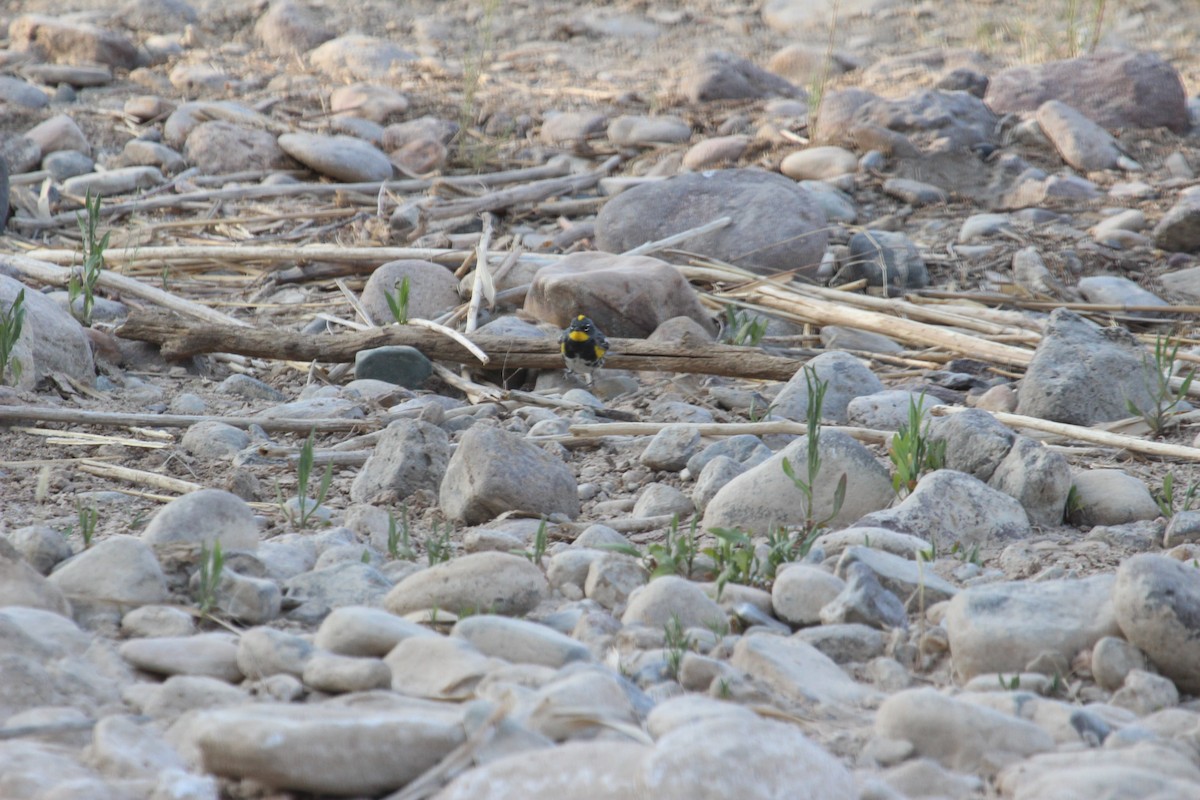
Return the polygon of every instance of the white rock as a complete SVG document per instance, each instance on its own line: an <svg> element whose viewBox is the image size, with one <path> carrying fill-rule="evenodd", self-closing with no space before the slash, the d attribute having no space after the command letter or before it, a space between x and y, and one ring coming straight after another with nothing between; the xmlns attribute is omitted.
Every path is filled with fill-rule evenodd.
<svg viewBox="0 0 1200 800"><path fill-rule="evenodd" d="M776 693L787 700L804 704L814 702L836 706L861 704L876 696L872 690L857 683L831 659L811 645L801 640L769 634L758 634L742 637L735 646L729 663L762 681Z"/></svg>
<svg viewBox="0 0 1200 800"><path fill-rule="evenodd" d="M504 661L486 656L465 640L439 636L435 637L414 637L403 640L384 659L392 674L392 689L408 696L442 700L463 700L473 696L476 684L489 672L505 665Z"/></svg>
<svg viewBox="0 0 1200 800"><path fill-rule="evenodd" d="M879 735L911 742L918 756L933 758L948 769L991 775L1005 766L1038 753L1053 750L1056 743L1050 735L1035 724L990 709L951 698L933 689L925 688L904 691L887 698L876 713L875 729Z"/></svg>
<svg viewBox="0 0 1200 800"><path fill-rule="evenodd" d="M361 606L348 606L334 609L322 622L313 642L318 647L343 656L384 656L403 640L412 637L438 635L429 629L380 609Z"/></svg>
<svg viewBox="0 0 1200 800"><path fill-rule="evenodd" d="M481 552L467 555L429 567L404 579L388 593L384 601L386 608L393 613L402 615L415 611L437 608L454 613L465 611L519 615L527 613L537 606L548 590L548 584L541 570L523 557L498 552Z"/></svg>
<svg viewBox="0 0 1200 800"><path fill-rule="evenodd" d="M515 663L539 664L557 668L573 661L591 661L591 653L585 645L542 624L492 615L475 615L458 621L451 631L450 636L467 640L484 654Z"/></svg>
<svg viewBox="0 0 1200 800"><path fill-rule="evenodd" d="M430 711L386 711L308 704L298 706L257 704L243 707L202 712L194 725L195 742L206 770L225 777L246 778L272 788L320 794L374 795L404 786L431 767L463 741L464 734L456 712L435 714Z"/></svg>
<svg viewBox="0 0 1200 800"><path fill-rule="evenodd" d="M803 734L796 726L770 720L733 716L722 716L671 731L658 740L653 751L643 762L643 785L648 796L663 800L694 800L698 798L742 798L746 800L765 800L793 796L799 786L807 796L824 800L855 800L858 796L852 777L840 761ZM753 769L743 771L729 768L731 764L754 764ZM705 758L696 759L697 743L701 743Z"/></svg>
<svg viewBox="0 0 1200 800"><path fill-rule="evenodd" d="M1119 634L1113 600L1114 576L1101 574L1078 580L1050 580L1035 582L1011 582L980 585L961 592L950 601L943 622L947 631L955 673L965 681L980 673L1020 673L1043 654L1052 654L1059 664L1069 664L1080 650L1090 649L1101 637Z"/></svg>

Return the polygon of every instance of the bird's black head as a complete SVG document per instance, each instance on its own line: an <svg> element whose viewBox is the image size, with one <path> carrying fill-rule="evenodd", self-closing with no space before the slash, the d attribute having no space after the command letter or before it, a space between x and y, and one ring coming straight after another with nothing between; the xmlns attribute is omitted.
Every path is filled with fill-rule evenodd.
<svg viewBox="0 0 1200 800"><path fill-rule="evenodd" d="M590 334L594 329L594 324L589 318L582 314L578 314L571 322L569 326L569 330L582 331Z"/></svg>

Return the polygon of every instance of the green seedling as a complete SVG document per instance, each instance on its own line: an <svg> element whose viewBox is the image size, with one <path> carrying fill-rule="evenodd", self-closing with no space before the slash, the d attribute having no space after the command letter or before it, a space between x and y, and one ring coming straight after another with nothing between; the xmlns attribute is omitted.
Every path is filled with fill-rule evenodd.
<svg viewBox="0 0 1200 800"><path fill-rule="evenodd" d="M708 531L716 540L713 545L700 551L711 559L717 571L717 596L719 600L727 583L731 583L751 585L763 583L764 571L756 553L754 543L748 534L737 529L713 528Z"/></svg>
<svg viewBox="0 0 1200 800"><path fill-rule="evenodd" d="M929 421L922 419L926 394L922 393L918 399L909 398L908 419L892 438L888 455L894 466L892 481L894 491L902 498L914 489L923 474L943 468L945 461L946 441L932 441L929 434Z"/></svg>
<svg viewBox="0 0 1200 800"><path fill-rule="evenodd" d="M804 473L799 474L786 456L781 463L783 471L801 494L802 528L796 535L801 538L796 551L805 555L820 531L837 517L844 504L847 487L848 476L843 472L836 484L830 513L818 517L815 499L815 491L821 468L820 442L822 426L822 411L824 399L828 388L828 382L819 379L812 368L805 366L804 371L809 400L806 415L807 428Z"/></svg>
<svg viewBox="0 0 1200 800"><path fill-rule="evenodd" d="M332 465L328 463L315 492L310 497L309 486L314 465L314 433L311 431L300 450L297 468L297 485L298 515L295 521L301 529L306 528L312 516L326 499L332 480Z"/></svg>
<svg viewBox="0 0 1200 800"><path fill-rule="evenodd" d="M99 518L99 511L93 506L86 506L80 501L76 506L78 526L78 531L83 542L84 550L89 549L92 543Z"/></svg>
<svg viewBox="0 0 1200 800"><path fill-rule="evenodd" d="M529 560L535 565L540 566L545 555L548 541L547 536L547 521L543 518L540 523L535 535L532 549L514 549L510 551L512 554L523 556Z"/></svg>
<svg viewBox="0 0 1200 800"><path fill-rule="evenodd" d="M6 308L0 305L0 384L3 383L6 371L11 373L14 384L19 382L23 369L21 362L11 357L17 342L21 336L25 314L24 302L25 292L21 289L11 305Z"/></svg>
<svg viewBox="0 0 1200 800"><path fill-rule="evenodd" d="M206 545L202 547L200 556L198 586L197 590L199 610L202 615L208 615L216 608L217 600L217 590L220 585L224 562L220 540L214 542L210 550Z"/></svg>
<svg viewBox="0 0 1200 800"><path fill-rule="evenodd" d="M1153 356L1153 366L1147 365L1147 386L1151 395L1150 405L1146 408L1140 408L1131 400L1126 401L1127 408L1131 414L1141 417L1155 437L1161 436L1172 422L1180 403L1185 399L1195 375L1195 371L1189 371L1177 389L1172 384L1172 373L1181 342L1157 336Z"/></svg>
<svg viewBox="0 0 1200 800"><path fill-rule="evenodd" d="M410 278L406 275L400 282L395 292L385 292L385 298L395 322L401 325L407 325L409 321Z"/></svg>
<svg viewBox="0 0 1200 800"><path fill-rule="evenodd" d="M1176 496L1175 478L1173 472L1168 472L1162 481L1161 487L1151 492L1162 515L1171 518L1176 512L1189 511L1196 507L1200 490L1200 482L1191 482L1181 497Z"/></svg>
<svg viewBox="0 0 1200 800"><path fill-rule="evenodd" d="M77 221L82 237L82 248L83 264L77 269L72 270L68 283L68 293L71 310L85 326L91 324L95 295L95 289L105 265L104 253L109 244L111 232L107 232L101 237L97 238L100 217L101 199L99 195L93 196L89 190L85 199L85 213L76 213ZM75 301L82 298L82 308L76 312Z"/></svg>
<svg viewBox="0 0 1200 800"><path fill-rule="evenodd" d="M435 520L431 535L426 538L424 543L429 566L449 561L453 556L453 546L450 540L450 530L449 526L439 535L439 525Z"/></svg>
<svg viewBox="0 0 1200 800"><path fill-rule="evenodd" d="M413 561L416 557L416 553L411 544L410 531L407 503L401 505L401 519L398 525L394 514L389 511L389 523L387 541L387 548L389 556L395 560L404 560Z"/></svg>
<svg viewBox="0 0 1200 800"><path fill-rule="evenodd" d="M690 636L685 630L678 615L674 613L664 627L664 648L666 652L665 658L669 675L674 680L679 681L679 672L684 654L693 648L694 644Z"/></svg>
<svg viewBox="0 0 1200 800"><path fill-rule="evenodd" d="M737 308L728 304L725 308L725 320L723 338L730 344L742 346L758 346L766 334L768 323L766 319L747 310Z"/></svg>

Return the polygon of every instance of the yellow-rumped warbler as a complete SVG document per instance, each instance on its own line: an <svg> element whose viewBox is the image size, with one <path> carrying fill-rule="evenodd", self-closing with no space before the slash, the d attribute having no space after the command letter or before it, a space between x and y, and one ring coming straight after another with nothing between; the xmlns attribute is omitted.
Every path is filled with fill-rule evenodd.
<svg viewBox="0 0 1200 800"><path fill-rule="evenodd" d="M594 384L594 371L603 366L608 349L608 341L589 318L580 313L570 324L560 337L560 349L567 369L571 372L587 375L589 387Z"/></svg>

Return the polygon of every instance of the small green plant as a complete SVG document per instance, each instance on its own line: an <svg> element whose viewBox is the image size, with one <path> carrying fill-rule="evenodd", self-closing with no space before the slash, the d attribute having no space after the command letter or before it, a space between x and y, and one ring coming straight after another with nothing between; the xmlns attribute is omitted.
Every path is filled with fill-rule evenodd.
<svg viewBox="0 0 1200 800"><path fill-rule="evenodd" d="M468 146L471 130L479 119L478 92L493 55L495 16L500 7L500 0L483 0L475 29L463 61L463 92L458 114L459 132L459 152L465 155L475 171L481 170L488 155L488 148L482 145Z"/></svg>
<svg viewBox="0 0 1200 800"><path fill-rule="evenodd" d="M294 520L302 530L306 528L312 516L326 499L332 480L332 465L328 463L314 494L310 496L309 488L314 462L314 433L311 432L301 447L297 467L297 489L298 511Z"/></svg>
<svg viewBox="0 0 1200 800"><path fill-rule="evenodd" d="M387 541L387 549L391 559L415 561L416 553L411 544L410 535L410 529L407 503L401 505L401 519L398 523L394 514L389 511L389 523Z"/></svg>
<svg viewBox="0 0 1200 800"><path fill-rule="evenodd" d="M998 675L998 676L1001 687L1009 691L1017 691L1020 687L1020 674L1015 674L1007 682L1002 673Z"/></svg>
<svg viewBox="0 0 1200 800"><path fill-rule="evenodd" d="M760 405L756 399L752 397L750 405L747 411L747 417L750 422L758 422L766 420L775 408L775 403L771 403L764 405Z"/></svg>
<svg viewBox="0 0 1200 800"><path fill-rule="evenodd" d="M692 649L694 644L690 636L684 628L678 615L673 614L664 627L664 648L666 652L666 660L668 672L672 679L678 681L680 668L684 654Z"/></svg>
<svg viewBox="0 0 1200 800"><path fill-rule="evenodd" d="M730 344L742 346L758 346L767 332L768 323L766 319L747 310L737 308L728 304L725 308L725 321L723 333L724 340Z"/></svg>
<svg viewBox="0 0 1200 800"><path fill-rule="evenodd" d="M547 547L547 521L543 518L540 523L535 535L532 549L514 549L510 551L512 554L523 556L529 560L535 565L540 566L545 555Z"/></svg>
<svg viewBox="0 0 1200 800"><path fill-rule="evenodd" d="M371 555L369 549L365 548L363 549L360 559L361 563L365 564L369 564L371 561Z"/></svg>
<svg viewBox="0 0 1200 800"><path fill-rule="evenodd" d="M1083 504L1077 487L1073 484L1068 491L1065 506L1065 516L1069 518L1075 514L1082 510Z"/></svg>
<svg viewBox="0 0 1200 800"><path fill-rule="evenodd" d="M717 598L720 599L724 588L730 582L749 585L762 582L764 571L757 555L753 541L748 534L738 529L720 528L713 528L708 531L716 540L714 544L700 551L713 561L717 574Z"/></svg>
<svg viewBox="0 0 1200 800"><path fill-rule="evenodd" d="M395 292L385 292L385 297L390 311L396 323L402 325L407 325L409 321L410 278L405 275L399 283Z"/></svg>
<svg viewBox="0 0 1200 800"><path fill-rule="evenodd" d="M732 698L732 689L731 684L728 678L719 678L717 685L717 698L724 700L728 700Z"/></svg>
<svg viewBox="0 0 1200 800"><path fill-rule="evenodd" d="M929 420L922 421L925 396L923 391L919 399L909 398L908 419L893 436L888 455L894 466L892 481L894 490L898 496L904 496L913 490L922 475L942 468L945 461L946 441L931 441L929 434Z"/></svg>
<svg viewBox="0 0 1200 800"><path fill-rule="evenodd" d="M916 551L917 559L919 562L934 563L938 557L936 541L931 541L928 548Z"/></svg>
<svg viewBox="0 0 1200 800"><path fill-rule="evenodd" d="M982 566L982 560L980 554L980 546L977 542L969 550L960 542L955 542L950 551L951 555L966 563Z"/></svg>
<svg viewBox="0 0 1200 800"><path fill-rule="evenodd" d="M432 532L424 541L428 563L431 566L448 561L453 557L453 546L450 540L450 529L448 525L440 535L438 523L434 521Z"/></svg>
<svg viewBox="0 0 1200 800"><path fill-rule="evenodd" d="M815 491L821 468L820 442L822 423L821 413L829 382L819 379L812 368L805 366L804 373L808 394L805 472L799 475L789 459L785 457L782 462L783 471L801 493L802 528L798 533L802 543L807 541L809 546L823 528L836 518L844 505L848 476L843 472L836 485L830 512L823 516L818 516Z"/></svg>
<svg viewBox="0 0 1200 800"><path fill-rule="evenodd" d="M1091 7L1090 19L1084 21L1082 7L1085 0L1066 0L1066 57L1073 58L1084 52L1094 52L1101 38L1106 8L1106 0L1091 0Z"/></svg>
<svg viewBox="0 0 1200 800"><path fill-rule="evenodd" d="M21 336L25 314L24 304L25 292L21 289L12 303L7 309L0 306L0 384L3 384L5 372L10 370L14 383L19 382L23 370L21 362L12 358L12 353L18 340Z"/></svg>
<svg viewBox="0 0 1200 800"><path fill-rule="evenodd" d="M639 560L650 574L651 579L668 575L677 575L691 579L695 570L695 558L699 552L697 531L699 522L698 518L693 518L686 533L680 534L678 515L674 515L671 524L667 530L664 542L656 542L648 545L645 554L632 544L601 544L600 549L623 553Z"/></svg>
<svg viewBox="0 0 1200 800"><path fill-rule="evenodd" d="M76 502L76 508L79 534L83 542L84 550L89 549L92 543L97 525L99 520L99 511L93 506L85 505L81 502Z"/></svg>
<svg viewBox="0 0 1200 800"><path fill-rule="evenodd" d="M104 252L109 244L111 232L106 232L103 237L97 238L100 217L101 199L99 195L93 196L89 190L85 199L85 213L76 213L77 220L82 236L83 265L77 270L72 270L68 285L68 293L71 310L85 326L91 324L95 289L105 264ZM82 297L82 308L76 312L75 302Z"/></svg>
<svg viewBox="0 0 1200 800"><path fill-rule="evenodd" d="M834 0L831 13L828 39L820 71L813 76L808 87L808 126L809 132L815 130L817 117L830 75L831 67L833 62L840 7L840 0Z"/></svg>
<svg viewBox="0 0 1200 800"><path fill-rule="evenodd" d="M220 540L216 540L210 550L206 545L201 547L197 595L199 610L202 615L210 614L216 607L217 601L217 590L220 585L224 562Z"/></svg>
<svg viewBox="0 0 1200 800"><path fill-rule="evenodd" d="M1127 400L1127 407L1131 414L1141 417L1155 437L1162 435L1170 424L1180 403L1184 400L1195 376L1195 371L1189 371L1177 390L1172 386L1171 379L1174 365L1181 343L1158 336L1155 343L1152 366L1147 363L1147 386L1151 395L1151 403L1146 409L1139 408L1132 400Z"/></svg>
<svg viewBox="0 0 1200 800"><path fill-rule="evenodd" d="M1182 511L1189 511L1196 507L1198 503L1200 490L1200 482L1191 482L1181 497L1176 497L1175 476L1169 471L1162 481L1161 488L1151 491L1161 513L1166 517L1171 517L1176 513Z"/></svg>

